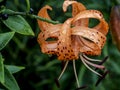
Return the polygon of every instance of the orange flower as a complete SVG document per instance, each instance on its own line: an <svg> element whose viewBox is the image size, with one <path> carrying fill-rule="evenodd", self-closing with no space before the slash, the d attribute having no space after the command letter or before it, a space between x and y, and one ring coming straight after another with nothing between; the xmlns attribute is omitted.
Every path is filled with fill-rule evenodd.
<svg viewBox="0 0 120 90"><path fill-rule="evenodd" d="M104 19L102 13L96 10L86 10L85 6L83 4L79 3L76 1L64 1L63 6L63 11L66 12L69 5L72 5L72 17L68 19L62 24L57 24L53 25L53 24L38 20L38 24L41 30L40 34L38 36L38 42L40 45L43 53L50 54L54 54L58 56L58 59L66 62L65 66L61 74L58 79L59 80L62 74L65 70L67 65L70 60L73 60L73 66L78 86L79 88L79 85L76 73L75 64L75 60L78 60L79 57L84 64L84 65L92 71L100 76L103 76L97 72L90 67L88 65L93 66L97 68L102 69L104 68L104 66L95 64L91 62L101 62L100 60L96 60L88 58L86 55L99 55L101 54L101 50L103 47L106 41L106 35L108 31L108 25L106 21ZM39 11L38 16L40 16L44 18L51 19L48 14L47 11L48 9L51 10L53 9L48 5L44 7ZM89 18L93 18L99 20L100 22L99 24L92 28L89 27ZM47 41L48 38L54 39L51 41Z"/></svg>

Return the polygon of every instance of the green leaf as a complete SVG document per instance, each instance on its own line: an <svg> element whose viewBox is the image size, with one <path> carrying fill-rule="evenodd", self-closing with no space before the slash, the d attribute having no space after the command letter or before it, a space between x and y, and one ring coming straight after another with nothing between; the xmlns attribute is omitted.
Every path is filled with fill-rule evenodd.
<svg viewBox="0 0 120 90"><path fill-rule="evenodd" d="M9 90L20 90L20 89L15 79L8 69L6 67L4 68L5 74L5 82L1 84L4 86Z"/></svg>
<svg viewBox="0 0 120 90"><path fill-rule="evenodd" d="M25 67L19 66L9 65L5 65L8 70L13 74L14 73L16 73L24 69L25 69Z"/></svg>
<svg viewBox="0 0 120 90"><path fill-rule="evenodd" d="M12 38L14 36L14 32L6 32L8 33L4 33L0 34L0 50L2 50L8 43Z"/></svg>
<svg viewBox="0 0 120 90"><path fill-rule="evenodd" d="M11 28L11 30L24 35L33 35L34 37L34 32L32 30L30 26L27 22L22 16L18 15L13 15L9 16L10 17L6 20L3 20L3 22L10 30ZM8 9L7 9L3 12L11 13L15 11L12 11Z"/></svg>
<svg viewBox="0 0 120 90"><path fill-rule="evenodd" d="M3 65L4 58L3 60L2 56L0 52L0 82L3 83L4 83L5 79L4 81L4 63Z"/></svg>

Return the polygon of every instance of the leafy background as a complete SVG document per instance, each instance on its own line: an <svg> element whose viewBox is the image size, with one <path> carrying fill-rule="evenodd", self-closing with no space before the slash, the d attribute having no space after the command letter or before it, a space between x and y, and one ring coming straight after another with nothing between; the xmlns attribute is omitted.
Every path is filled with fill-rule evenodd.
<svg viewBox="0 0 120 90"><path fill-rule="evenodd" d="M0 58L2 61L4 57L4 65L8 65L7 70L5 69L6 73L10 73L8 71L12 72L13 70L14 76L21 90L69 90L73 90L76 88L76 84L71 61L66 71L62 77L60 81L61 87L57 89L54 79L58 77L61 71L61 62L54 56L49 56L45 54L42 53L39 46L37 42L37 36L40 30L38 27L36 20L29 17L24 16L25 20L28 22L31 27L33 31L32 34L35 33L35 36L11 32L11 30L4 23L8 21L0 21L0 33L7 33L5 34L10 33L9 39L11 39L9 43L4 47L0 48L2 56L0 54ZM88 85L88 88L84 90L120 90L120 59L120 53L114 44L112 39L111 32L109 32L107 36L107 41L105 46L102 52L101 56L94 57L92 58L97 58L102 59L106 56L109 56L109 58L105 65L110 72L104 80L96 87L95 86L95 82L97 81L98 77L90 71L86 69L79 59L76 62L77 71L79 79L79 83L82 85ZM38 14L37 13L41 7L42 8L45 4L50 5L53 9L53 11L49 11L51 18L56 21L57 20L61 22L64 22L67 17L68 19L71 15L71 8L69 8L67 12L63 14L62 7L63 0L30 0L31 8L35 9L34 10L34 14ZM82 3L89 9L93 9L100 10L103 14L107 22L109 23L110 19L110 14L111 8L115 5L116 5L120 4L120 1L118 0L76 0ZM6 7L14 11L20 11L25 12L27 11L26 4L25 0L7 0L7 2ZM0 86L2 90L6 90L4 85L1 84ZM17 90L17 89L13 87L9 90ZM24 69L23 70L17 73L14 72L16 72L22 69ZM12 24L12 21L16 18L14 18L10 20ZM5 40L0 38L0 42ZM16 66L24 66L22 67L14 67ZM8 82L8 84L9 79L8 78L6 82ZM93 24L95 23L91 23L91 25ZM22 68L25 67L25 69Z"/></svg>

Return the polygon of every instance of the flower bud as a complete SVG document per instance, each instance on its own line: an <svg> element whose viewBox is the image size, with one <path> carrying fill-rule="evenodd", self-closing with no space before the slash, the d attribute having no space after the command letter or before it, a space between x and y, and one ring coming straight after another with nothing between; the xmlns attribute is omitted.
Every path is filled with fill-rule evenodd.
<svg viewBox="0 0 120 90"><path fill-rule="evenodd" d="M114 6L111 11L110 20L110 27L112 35L113 41L119 50L120 52L120 5L116 6Z"/></svg>

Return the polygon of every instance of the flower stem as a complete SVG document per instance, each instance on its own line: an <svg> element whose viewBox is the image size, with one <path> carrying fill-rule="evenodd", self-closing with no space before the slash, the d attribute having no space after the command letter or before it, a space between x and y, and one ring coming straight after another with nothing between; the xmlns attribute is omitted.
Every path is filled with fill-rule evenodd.
<svg viewBox="0 0 120 90"><path fill-rule="evenodd" d="M55 24L59 24L59 22L57 21L55 21L45 18L32 14L31 14L24 12L15 12L7 13L6 11L6 14L10 15L8 16L18 15L27 16L31 18L36 19L50 23Z"/></svg>

